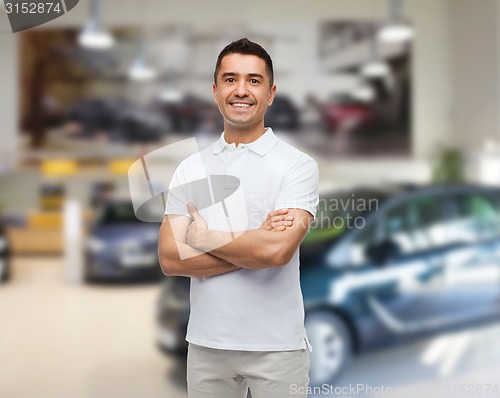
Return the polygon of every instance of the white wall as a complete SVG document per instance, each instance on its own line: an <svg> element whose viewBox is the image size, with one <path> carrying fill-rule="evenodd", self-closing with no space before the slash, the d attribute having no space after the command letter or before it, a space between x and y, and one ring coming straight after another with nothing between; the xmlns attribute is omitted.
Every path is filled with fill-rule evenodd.
<svg viewBox="0 0 500 398"><path fill-rule="evenodd" d="M19 110L18 85L18 53L17 49L18 37L10 33L3 33L0 29L0 172L16 163L16 158L19 139L18 130L18 114Z"/></svg>
<svg viewBox="0 0 500 398"><path fill-rule="evenodd" d="M454 105L453 116L453 128L457 145L466 150L475 151L483 149L485 144L489 140L499 141L500 135L499 119L500 109L499 86L500 58L500 36L499 26L500 8L497 0L481 0L480 7L477 2L467 0L454 0L451 10L451 30L453 37L452 50L452 74L453 88L452 92Z"/></svg>
<svg viewBox="0 0 500 398"><path fill-rule="evenodd" d="M414 22L416 29L416 37L414 45L413 84L413 101L412 105L413 125L412 145L414 157L426 159L432 158L436 152L436 148L453 143L452 124L452 85L450 73L452 68L451 55L451 47L452 37L450 33L449 19L450 5L454 0L416 0L408 3L408 14Z"/></svg>

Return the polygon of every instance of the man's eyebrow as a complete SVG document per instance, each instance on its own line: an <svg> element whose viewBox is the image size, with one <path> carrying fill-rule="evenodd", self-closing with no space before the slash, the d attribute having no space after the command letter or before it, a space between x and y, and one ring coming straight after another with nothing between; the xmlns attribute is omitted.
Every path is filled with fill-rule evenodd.
<svg viewBox="0 0 500 398"><path fill-rule="evenodd" d="M239 76L239 74L234 72L224 72L221 77L223 78L228 77ZM264 76L258 73L251 73L247 74L248 77L264 79Z"/></svg>
<svg viewBox="0 0 500 398"><path fill-rule="evenodd" d="M253 77L257 77L263 79L264 79L264 76L260 74L256 73L251 73L246 76Z"/></svg>

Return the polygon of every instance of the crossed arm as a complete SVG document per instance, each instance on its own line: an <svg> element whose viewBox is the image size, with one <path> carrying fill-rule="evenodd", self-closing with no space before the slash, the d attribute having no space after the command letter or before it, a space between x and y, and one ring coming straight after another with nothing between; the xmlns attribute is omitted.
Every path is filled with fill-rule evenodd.
<svg viewBox="0 0 500 398"><path fill-rule="evenodd" d="M209 230L205 221L193 206L188 205L193 220L184 216L166 216L160 229L159 246L159 254L160 264L165 275L204 277L215 276L236 270L240 268L257 269L283 265L288 263L307 233L313 218L309 212L299 209L288 209L284 212L277 211L270 213L265 221L258 230L250 230L237 233L237 240L229 232L221 232ZM293 216L293 222L287 218Z"/></svg>

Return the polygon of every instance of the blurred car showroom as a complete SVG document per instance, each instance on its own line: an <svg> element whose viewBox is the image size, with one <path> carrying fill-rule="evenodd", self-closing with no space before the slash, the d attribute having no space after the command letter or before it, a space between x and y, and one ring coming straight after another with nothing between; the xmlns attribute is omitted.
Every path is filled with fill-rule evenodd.
<svg viewBox="0 0 500 398"><path fill-rule="evenodd" d="M227 43L245 36L266 48L274 61L277 95L264 120L280 138L314 157L320 168L320 199L318 215L300 249L300 265L306 329L311 343L310 396L458 397L463 396L500 396L500 6L499 0L261 0L249 1L79 0L51 21L13 33L7 2L0 1L0 315L0 397L12 398L187 397L185 332L189 313L189 278L163 276L157 260L157 240L162 203L147 209L153 216L138 217L129 190L131 165L160 149L195 136L199 149L218 139L224 124L212 96L213 70L218 53ZM154 157L152 169L167 186L182 154Z"/></svg>

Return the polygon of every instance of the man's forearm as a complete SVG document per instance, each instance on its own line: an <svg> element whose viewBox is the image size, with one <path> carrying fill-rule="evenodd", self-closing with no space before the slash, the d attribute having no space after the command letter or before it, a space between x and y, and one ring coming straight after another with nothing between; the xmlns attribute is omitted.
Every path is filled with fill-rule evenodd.
<svg viewBox="0 0 500 398"><path fill-rule="evenodd" d="M240 269L241 267L232 264L225 260L196 249L184 243L177 242L177 248L170 249L170 253L160 254L160 263L165 274L171 276L202 277L210 277L220 275Z"/></svg>
<svg viewBox="0 0 500 398"><path fill-rule="evenodd" d="M263 230L250 230L234 234L235 240L229 232L208 231L205 235L202 242L199 243L198 248L239 267L253 269L267 268L286 264L290 260L286 255L287 251L283 250L283 238L281 234Z"/></svg>
<svg viewBox="0 0 500 398"><path fill-rule="evenodd" d="M230 263L243 268L255 269L286 265L290 262L309 229L313 218L312 214L306 210L292 209L294 220L293 227L287 228L281 232L276 233L266 229L250 230L236 233L213 231L209 230L207 224L193 205L189 202L188 209L193 219L187 230L186 242L189 246L211 254Z"/></svg>

